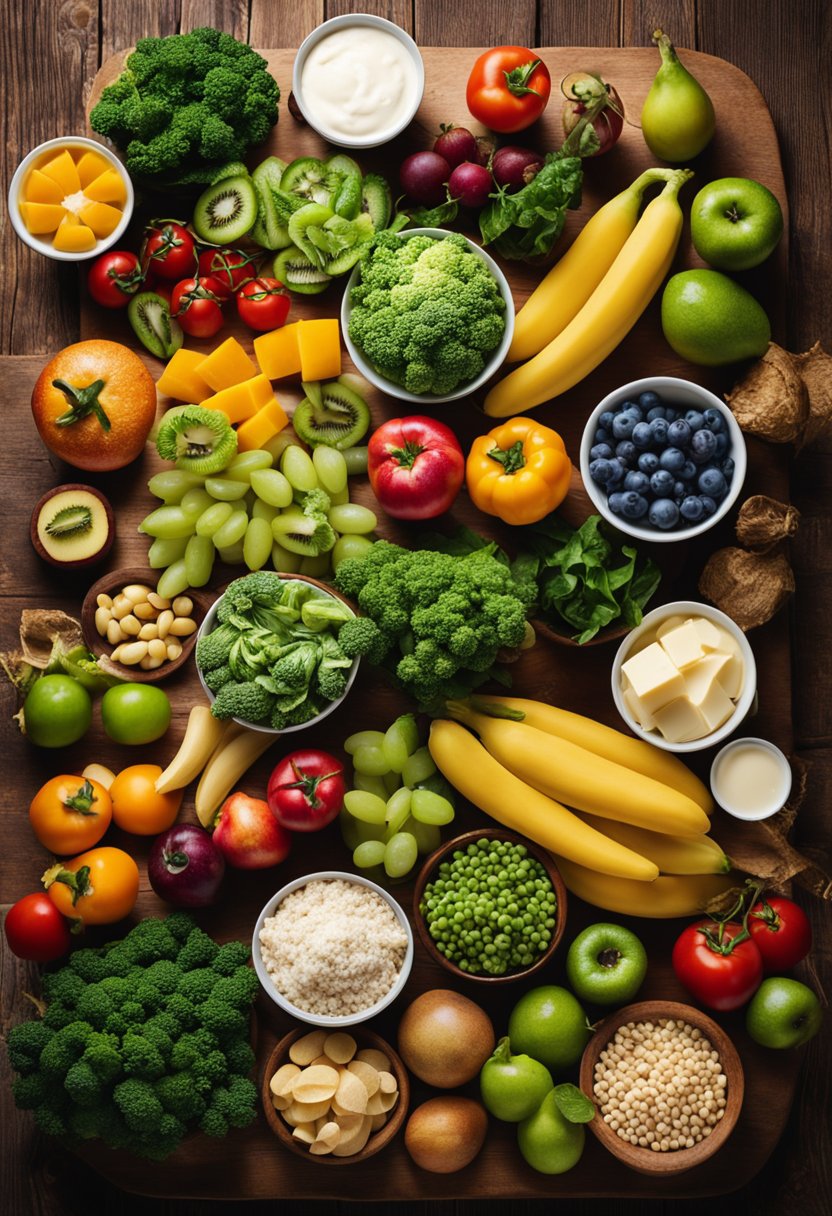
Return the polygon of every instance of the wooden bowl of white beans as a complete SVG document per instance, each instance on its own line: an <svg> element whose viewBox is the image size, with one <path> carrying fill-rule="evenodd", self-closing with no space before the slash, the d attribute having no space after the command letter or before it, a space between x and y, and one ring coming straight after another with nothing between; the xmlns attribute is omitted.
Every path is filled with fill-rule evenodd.
<svg viewBox="0 0 832 1216"><path fill-rule="evenodd" d="M596 1028L580 1062L580 1087L596 1104L596 1114L588 1126L605 1147L628 1167L642 1174L669 1176L687 1171L711 1157L728 1139L737 1121L743 1101L744 1085L742 1065L733 1043L716 1022L696 1008L676 1002L653 1000L626 1006L604 1019Z"/></svg>

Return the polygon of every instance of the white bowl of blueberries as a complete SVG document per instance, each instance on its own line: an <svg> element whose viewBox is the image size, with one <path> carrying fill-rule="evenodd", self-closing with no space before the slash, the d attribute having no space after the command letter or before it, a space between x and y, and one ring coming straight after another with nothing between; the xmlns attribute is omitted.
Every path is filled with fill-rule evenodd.
<svg viewBox="0 0 832 1216"><path fill-rule="evenodd" d="M654 542L668 542L697 536L717 524L736 502L746 476L747 455L743 434L729 409L709 390L686 380L662 376L639 379L613 391L593 410L583 433L580 454L581 475L588 494L601 516L618 530L639 539Z"/></svg>

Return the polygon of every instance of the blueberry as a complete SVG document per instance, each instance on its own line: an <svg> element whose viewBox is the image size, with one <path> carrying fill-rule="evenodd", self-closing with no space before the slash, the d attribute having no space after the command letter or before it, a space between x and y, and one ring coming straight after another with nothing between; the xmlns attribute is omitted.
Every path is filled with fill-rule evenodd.
<svg viewBox="0 0 832 1216"><path fill-rule="evenodd" d="M636 421L625 413L616 415L613 421L611 430L613 438L620 441L631 437Z"/></svg>
<svg viewBox="0 0 832 1216"><path fill-rule="evenodd" d="M650 488L650 481L648 476L642 471L631 471L626 474L624 481L624 489L627 491L633 491L641 495L648 493Z"/></svg>
<svg viewBox="0 0 832 1216"><path fill-rule="evenodd" d="M679 519L679 509L675 502L667 498L659 498L650 505L648 513L649 522L654 526L662 530L669 530L676 526Z"/></svg>
<svg viewBox="0 0 832 1216"><path fill-rule="evenodd" d="M626 467L620 459L614 457L609 462L611 471L609 485L616 485L622 482L626 472Z"/></svg>
<svg viewBox="0 0 832 1216"><path fill-rule="evenodd" d="M727 482L728 482L732 479L735 467L735 461L729 457L724 460L721 466L721 470Z"/></svg>
<svg viewBox="0 0 832 1216"><path fill-rule="evenodd" d="M668 440L673 446L681 448L686 448L690 442L692 433L691 429L687 422L683 419L678 419L669 425L668 432Z"/></svg>
<svg viewBox="0 0 832 1216"><path fill-rule="evenodd" d="M717 438L709 429L701 429L693 433L690 445L693 460L700 464L710 459L715 455L717 446Z"/></svg>
<svg viewBox="0 0 832 1216"><path fill-rule="evenodd" d="M614 419L614 415L613 411L607 410L602 413L598 419L598 423L601 427L609 429L612 425Z"/></svg>
<svg viewBox="0 0 832 1216"><path fill-rule="evenodd" d="M600 485L607 485L612 481L613 473L613 466L611 461L606 458L598 458L592 460L589 466L590 475L593 481Z"/></svg>
<svg viewBox="0 0 832 1216"><path fill-rule="evenodd" d="M705 513L702 499L697 496L687 496L683 500L680 506L680 513L683 519L691 523L696 523L704 517Z"/></svg>
<svg viewBox="0 0 832 1216"><path fill-rule="evenodd" d="M730 441L729 436L723 432L716 435L716 444L715 453L716 457L720 459L726 456L730 447Z"/></svg>
<svg viewBox="0 0 832 1216"><path fill-rule="evenodd" d="M652 432L649 423L641 421L634 427L632 435L632 441L636 448L643 450L647 449L652 444Z"/></svg>
<svg viewBox="0 0 832 1216"><path fill-rule="evenodd" d="M707 518L714 514L717 508L717 504L712 497L705 495L701 495L700 499L703 509L704 517Z"/></svg>
<svg viewBox="0 0 832 1216"><path fill-rule="evenodd" d="M671 423L677 419L680 413L675 409L668 407L666 411L666 419L668 423Z"/></svg>
<svg viewBox="0 0 832 1216"><path fill-rule="evenodd" d="M652 434L653 444L657 446L663 446L667 443L668 427L668 422L663 418L657 418L649 423Z"/></svg>
<svg viewBox="0 0 832 1216"><path fill-rule="evenodd" d="M646 419L649 423L657 419L665 420L666 410L664 406L659 405L651 408L647 411Z"/></svg>
<svg viewBox="0 0 832 1216"><path fill-rule="evenodd" d="M613 457L614 453L612 448L606 443L597 443L590 449L590 457L592 461L599 459L609 459Z"/></svg>
<svg viewBox="0 0 832 1216"><path fill-rule="evenodd" d="M638 460L638 469L649 476L655 472L659 467L659 458L654 452L646 452L639 455Z"/></svg>
<svg viewBox="0 0 832 1216"><path fill-rule="evenodd" d="M598 427L595 432L594 441L596 443L609 443L611 440L611 431L606 428Z"/></svg>
<svg viewBox="0 0 832 1216"><path fill-rule="evenodd" d="M628 403L623 411L626 416L632 418L637 423L642 421L644 417L643 410L638 405L634 404Z"/></svg>
<svg viewBox="0 0 832 1216"><path fill-rule="evenodd" d="M714 407L710 407L704 411L704 415L706 426L715 434L722 432L726 429L724 420L720 411Z"/></svg>
<svg viewBox="0 0 832 1216"><path fill-rule="evenodd" d="M627 466L635 465L637 458L637 451L635 446L631 440L623 440L616 445L615 453L619 460Z"/></svg>
<svg viewBox="0 0 832 1216"><path fill-rule="evenodd" d="M660 468L665 469L673 473L680 472L686 462L684 453L679 449L675 447L667 447L661 453L659 458Z"/></svg>
<svg viewBox="0 0 832 1216"><path fill-rule="evenodd" d="M621 507L621 513L625 519L636 520L641 518L648 512L648 500L639 493L632 491L622 495L623 501Z"/></svg>
<svg viewBox="0 0 832 1216"><path fill-rule="evenodd" d="M693 433L705 427L705 419L703 413L697 410L688 410L685 415L685 420Z"/></svg>
<svg viewBox="0 0 832 1216"><path fill-rule="evenodd" d="M718 501L724 497L727 492L727 485L724 475L717 469L707 469L701 473L698 479L698 487L700 492Z"/></svg>
<svg viewBox="0 0 832 1216"><path fill-rule="evenodd" d="M616 492L609 496L608 501L609 508L613 514L619 515L623 513L623 503L626 496L624 493Z"/></svg>
<svg viewBox="0 0 832 1216"><path fill-rule="evenodd" d="M695 463L691 460L687 460L684 466L679 472L680 479L684 481L692 481L697 475L697 468Z"/></svg>
<svg viewBox="0 0 832 1216"><path fill-rule="evenodd" d="M661 400L657 393L647 391L640 394L638 399L638 403L644 411L649 411L657 408L661 408Z"/></svg>
<svg viewBox="0 0 832 1216"><path fill-rule="evenodd" d="M672 493L675 482L675 478L668 470L660 469L650 477L650 486L654 494L658 498L669 497Z"/></svg>
<svg viewBox="0 0 832 1216"><path fill-rule="evenodd" d="M688 487L681 481L677 480L674 485L673 497L676 502L679 503L688 495Z"/></svg>

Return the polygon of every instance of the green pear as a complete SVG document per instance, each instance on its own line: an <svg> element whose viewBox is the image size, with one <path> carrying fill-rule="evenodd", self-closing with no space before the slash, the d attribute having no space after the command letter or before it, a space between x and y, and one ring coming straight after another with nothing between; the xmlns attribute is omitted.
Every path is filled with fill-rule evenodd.
<svg viewBox="0 0 832 1216"><path fill-rule="evenodd" d="M642 133L648 146L655 156L672 163L686 162L699 154L712 139L715 129L714 109L709 96L692 74L683 66L669 38L658 28L652 36L661 54L661 64L642 108L641 117Z"/></svg>
<svg viewBox="0 0 832 1216"><path fill-rule="evenodd" d="M518 1145L521 1153L527 1163L538 1172L551 1175L565 1173L577 1164L582 1154L585 1141L584 1125L568 1121L557 1107L555 1090L550 1090L543 1099L536 1112L518 1124Z"/></svg>
<svg viewBox="0 0 832 1216"><path fill-rule="evenodd" d="M691 363L709 366L717 366L760 356L766 351L771 337L770 323L764 309L747 290L722 273L707 268L681 272L671 277L664 290L661 305L661 318L664 335L675 352Z"/></svg>

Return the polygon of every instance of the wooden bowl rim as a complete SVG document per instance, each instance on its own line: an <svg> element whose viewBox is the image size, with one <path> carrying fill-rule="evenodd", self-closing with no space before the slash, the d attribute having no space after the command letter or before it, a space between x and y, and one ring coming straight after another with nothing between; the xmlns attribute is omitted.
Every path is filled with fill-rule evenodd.
<svg viewBox="0 0 832 1216"><path fill-rule="evenodd" d="M526 979L540 970L551 960L565 932L568 900L567 890L554 860L548 852L539 845L511 829L496 826L466 832L446 842L426 858L417 876L413 898L413 922L422 946L433 960L455 977L473 982L500 985ZM555 930L551 941L545 952L526 968L501 976L476 975L463 971L438 951L428 931L424 918L419 909L421 899L430 876L448 854L484 837L490 839L501 839L524 845L530 854L543 865L555 891L557 901Z"/></svg>
<svg viewBox="0 0 832 1216"><path fill-rule="evenodd" d="M711 1018L701 1010L676 1001L647 1000L624 1007L610 1014L599 1023L581 1058L579 1084L584 1093L594 1100L594 1069L601 1051L606 1047L619 1027L630 1021L655 1021L660 1018L682 1019L702 1032L719 1055L723 1072L728 1080L725 1113L710 1135L690 1148L658 1152L622 1140L598 1112L588 1125L595 1136L611 1153L631 1169L643 1174L669 1176L684 1172L706 1161L720 1149L734 1129L742 1107L744 1092L744 1073L737 1049L727 1033Z"/></svg>
<svg viewBox="0 0 832 1216"><path fill-rule="evenodd" d="M630 632L631 626L625 624L604 626L592 639L580 645L565 633L560 633L547 622L539 618L533 618L530 623L538 635L556 644L580 650L606 644L618 640Z"/></svg>
<svg viewBox="0 0 832 1216"><path fill-rule="evenodd" d="M408 1073L399 1055L389 1043L374 1031L363 1027L346 1028L346 1032L353 1036L361 1049L362 1043L381 1051L389 1058L399 1086L398 1101L385 1125L369 1137L363 1149L348 1157L334 1157L330 1154L318 1155L310 1154L307 1147L293 1137L291 1129L281 1117L271 1101L270 1080L292 1043L314 1031L315 1027L297 1027L280 1038L265 1062L261 1085L261 1099L267 1123L270 1129L285 1146L297 1156L317 1164L332 1165L349 1165L363 1161L381 1151L396 1135L404 1122L410 1103L410 1085ZM336 1028L332 1028L328 1033L336 1033Z"/></svg>
<svg viewBox="0 0 832 1216"><path fill-rule="evenodd" d="M119 586L123 587L132 583L142 583L155 587L159 573L148 567L128 566L103 575L88 589L83 601L81 612L81 626L85 642L92 654L109 658L112 648L106 640L99 635L94 622L97 596L102 593L109 594ZM213 593L189 588L185 593L194 603L193 618L197 624L197 629L188 637L182 640L182 652L176 659L167 662L157 669L146 671L111 661L113 670L126 680L136 683L155 683L167 678L180 668L188 659L196 643L199 626L213 603Z"/></svg>

